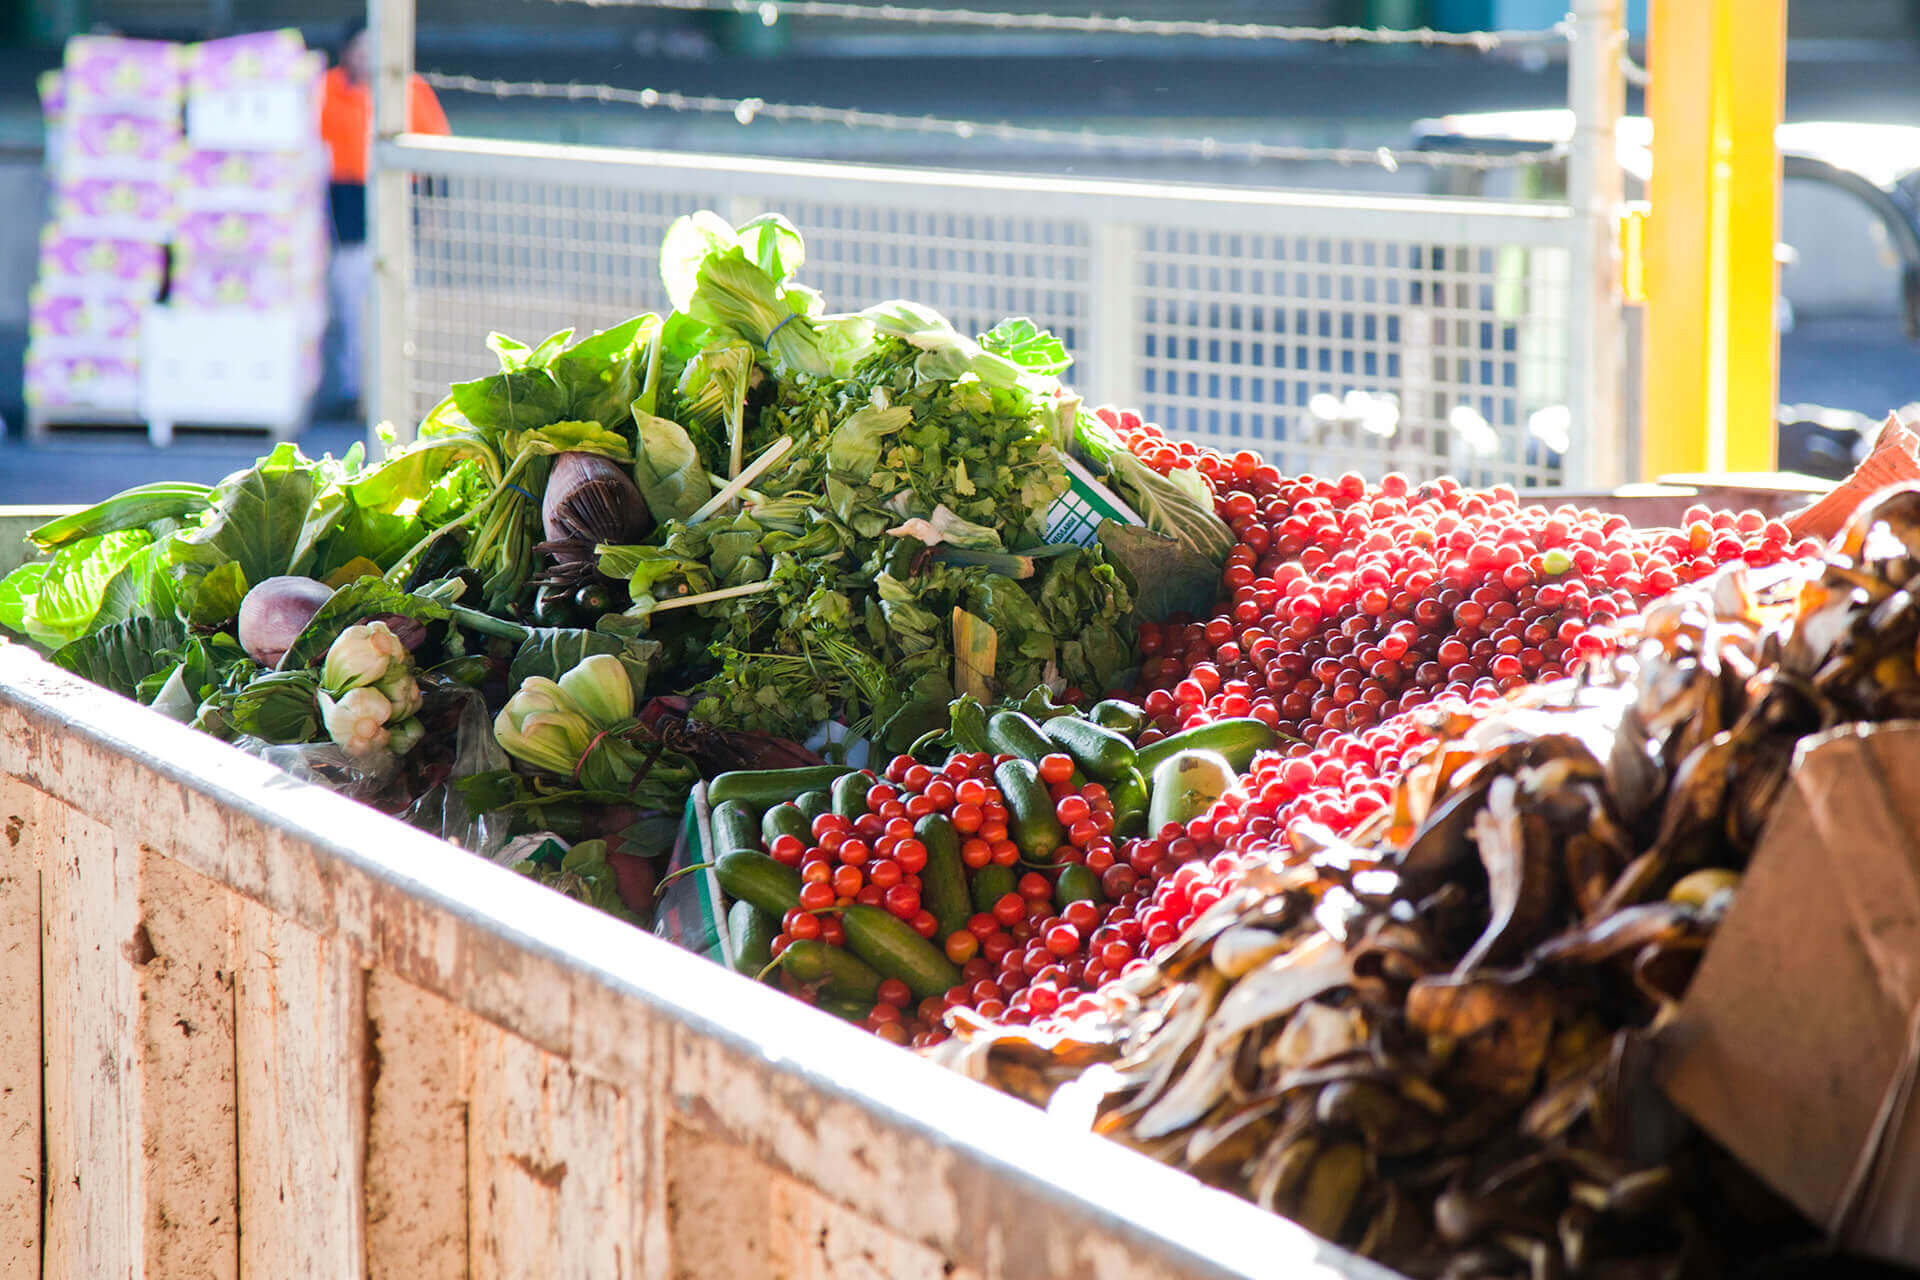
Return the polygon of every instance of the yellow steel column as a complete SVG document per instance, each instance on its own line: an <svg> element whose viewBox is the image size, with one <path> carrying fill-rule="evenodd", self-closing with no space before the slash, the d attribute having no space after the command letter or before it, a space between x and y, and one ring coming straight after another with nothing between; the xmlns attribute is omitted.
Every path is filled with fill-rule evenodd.
<svg viewBox="0 0 1920 1280"><path fill-rule="evenodd" d="M1643 470L1647 476L1687 472L1772 470L1775 465L1777 239L1780 165L1774 139L1783 103L1786 0L1652 0L1649 33L1651 82L1647 94L1653 134L1651 209L1646 226L1646 294Z"/></svg>

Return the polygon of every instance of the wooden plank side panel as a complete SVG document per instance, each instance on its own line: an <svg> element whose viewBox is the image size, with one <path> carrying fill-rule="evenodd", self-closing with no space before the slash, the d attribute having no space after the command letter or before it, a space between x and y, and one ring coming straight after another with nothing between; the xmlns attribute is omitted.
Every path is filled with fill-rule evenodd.
<svg viewBox="0 0 1920 1280"><path fill-rule="evenodd" d="M0 1280L39 1280L41 1256L42 1130L41 955L41 851L46 835L39 811L47 802L40 792L0 773Z"/></svg>
<svg viewBox="0 0 1920 1280"><path fill-rule="evenodd" d="M140 1069L138 1073L140 1139L146 1190L143 1227L144 1276L223 1280L237 1276L239 1263L237 1108L232 959L238 898L150 847L138 850L141 928L129 959L137 965Z"/></svg>
<svg viewBox="0 0 1920 1280"><path fill-rule="evenodd" d="M140 1178L135 1110L134 958L138 956L136 900L137 860L118 847L111 829L66 806L50 802L42 810L46 833L42 866L44 1082L46 1173L44 1208L44 1273L48 1280L129 1280L140 1271Z"/></svg>
<svg viewBox="0 0 1920 1280"><path fill-rule="evenodd" d="M366 994L370 1071L366 1172L368 1276L373 1280L461 1280L468 1275L467 1091L474 1020L463 1010L379 969L369 973Z"/></svg>
<svg viewBox="0 0 1920 1280"><path fill-rule="evenodd" d="M612 1085L579 1072L565 1060L490 1025L476 1024L469 1126L471 1209L471 1273L475 1280L534 1277L622 1280L640 1275L645 1226L643 1158L628 1137L638 1127L631 1099Z"/></svg>
<svg viewBox="0 0 1920 1280"><path fill-rule="evenodd" d="M238 906L236 1015L241 1275L318 1276L348 1280L364 1275L365 1041L363 972L337 939L323 937L246 900Z"/></svg>

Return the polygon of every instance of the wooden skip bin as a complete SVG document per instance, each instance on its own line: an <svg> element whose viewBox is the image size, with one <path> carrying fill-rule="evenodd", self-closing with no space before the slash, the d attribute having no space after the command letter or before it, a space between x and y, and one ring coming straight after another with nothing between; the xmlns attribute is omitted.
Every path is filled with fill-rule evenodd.
<svg viewBox="0 0 1920 1280"><path fill-rule="evenodd" d="M0 1277L660 1277L903 1280L1131 1280L1241 1276L1388 1277L1280 1219L937 1067L481 859L322 790L48 665L21 646L0 644Z"/></svg>

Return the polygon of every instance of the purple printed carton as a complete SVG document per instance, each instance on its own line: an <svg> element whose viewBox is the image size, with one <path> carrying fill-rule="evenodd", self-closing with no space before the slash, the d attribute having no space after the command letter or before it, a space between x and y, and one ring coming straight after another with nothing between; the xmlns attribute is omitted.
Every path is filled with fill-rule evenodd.
<svg viewBox="0 0 1920 1280"><path fill-rule="evenodd" d="M55 225L43 229L40 245L39 279L44 288L57 289L64 285L101 293L116 293L133 297L151 298L157 294L165 269L165 245L151 241L116 237L73 234Z"/></svg>
<svg viewBox="0 0 1920 1280"><path fill-rule="evenodd" d="M65 128L66 98L63 74L57 70L50 70L39 74L36 83L45 129L45 142L43 152L44 169L51 175L60 172L65 146Z"/></svg>
<svg viewBox="0 0 1920 1280"><path fill-rule="evenodd" d="M181 135L177 121L129 114L88 114L77 115L65 122L60 172L67 177L116 177L166 181L177 166L181 152Z"/></svg>
<svg viewBox="0 0 1920 1280"><path fill-rule="evenodd" d="M187 88L190 93L220 92L308 84L318 79L314 72L314 60L297 30L283 29L204 42L188 48Z"/></svg>
<svg viewBox="0 0 1920 1280"><path fill-rule="evenodd" d="M181 257L201 260L224 257L261 261L287 260L293 255L299 221L292 213L253 211L194 210L180 217L175 239Z"/></svg>
<svg viewBox="0 0 1920 1280"><path fill-rule="evenodd" d="M133 413L139 401L137 348L131 343L107 344L97 351L50 351L30 343L25 360L25 402L36 409L80 408Z"/></svg>
<svg viewBox="0 0 1920 1280"><path fill-rule="evenodd" d="M54 204L57 222L64 232L163 242L170 236L175 216L172 188L164 182L110 177L67 178L58 187Z"/></svg>
<svg viewBox="0 0 1920 1280"><path fill-rule="evenodd" d="M64 86L69 117L89 113L119 113L178 119L185 85L183 48L167 42L135 40L109 36L77 36L67 42L64 61Z"/></svg>
<svg viewBox="0 0 1920 1280"><path fill-rule="evenodd" d="M141 300L121 295L89 293L78 289L55 291L35 287L29 295L29 339L50 351L87 344L135 342L138 338L141 312L146 304Z"/></svg>
<svg viewBox="0 0 1920 1280"><path fill-rule="evenodd" d="M202 259L185 259L178 263L170 284L170 297L182 306L209 307L241 307L258 310L289 308L319 295L319 277L296 272L288 263L272 263L225 257Z"/></svg>
<svg viewBox="0 0 1920 1280"><path fill-rule="evenodd" d="M302 152L190 149L184 155L178 170L177 202L184 211L291 213L320 208L326 173L324 153L317 148Z"/></svg>

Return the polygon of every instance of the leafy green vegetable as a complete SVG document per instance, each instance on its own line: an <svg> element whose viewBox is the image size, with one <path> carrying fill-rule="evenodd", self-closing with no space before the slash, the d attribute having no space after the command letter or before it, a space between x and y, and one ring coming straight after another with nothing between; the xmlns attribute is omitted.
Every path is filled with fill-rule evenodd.
<svg viewBox="0 0 1920 1280"><path fill-rule="evenodd" d="M604 840L580 841L555 859L536 849L535 856L515 864L514 870L564 894L627 921L641 923L619 897L617 876L608 860L608 846Z"/></svg>
<svg viewBox="0 0 1920 1280"><path fill-rule="evenodd" d="M44 647L57 647L83 636L90 628L110 582L130 560L154 541L145 529L129 529L82 538L66 544L46 564L30 601L24 601L24 584L30 579L21 576L19 588L24 604L16 616L15 607L0 603L0 621Z"/></svg>
<svg viewBox="0 0 1920 1280"><path fill-rule="evenodd" d="M980 347L989 353L1001 356L1034 373L1051 376L1063 373L1073 364L1062 343L1049 332L1038 328L1030 318L1018 317L1004 320L978 339Z"/></svg>
<svg viewBox="0 0 1920 1280"><path fill-rule="evenodd" d="M289 572L314 498L325 481L291 443L282 443L253 467L230 476L215 488L212 507L200 525L173 535L170 558L181 571L178 595L194 621L209 625L232 618L247 585ZM237 567L211 582L206 581L214 571L229 563Z"/></svg>
<svg viewBox="0 0 1920 1280"><path fill-rule="evenodd" d="M1184 468L1173 473L1176 478L1159 475L1132 453L1101 419L1091 412L1076 411L1074 426L1074 450L1137 510L1148 527L1178 540L1196 555L1204 558L1218 569L1236 541L1231 531L1214 511L1211 493L1198 473Z"/></svg>
<svg viewBox="0 0 1920 1280"><path fill-rule="evenodd" d="M17 567L0 581L0 626L21 635L27 635L27 619L32 611L33 603L44 581L48 568L47 561L31 561Z"/></svg>
<svg viewBox="0 0 1920 1280"><path fill-rule="evenodd" d="M587 657L596 654L611 654L619 658L626 669L636 705L645 693L649 671L661 648L657 642L641 638L625 637L602 631L573 628L534 628L522 643L512 659L507 678L509 694L518 689L524 680L535 675L557 680Z"/></svg>
<svg viewBox="0 0 1920 1280"><path fill-rule="evenodd" d="M632 411L639 440L634 466L634 480L656 521L685 520L712 496L712 486L700 456L686 430L672 420L648 414L636 403Z"/></svg>
<svg viewBox="0 0 1920 1280"><path fill-rule="evenodd" d="M177 619L137 617L111 625L64 645L52 652L51 662L127 697L134 697L143 681L156 674L178 666L187 631Z"/></svg>
<svg viewBox="0 0 1920 1280"><path fill-rule="evenodd" d="M243 735L278 744L295 744L321 740L325 737L318 700L319 674L312 670L263 672L235 690L218 692L200 705L193 725L228 740Z"/></svg>

